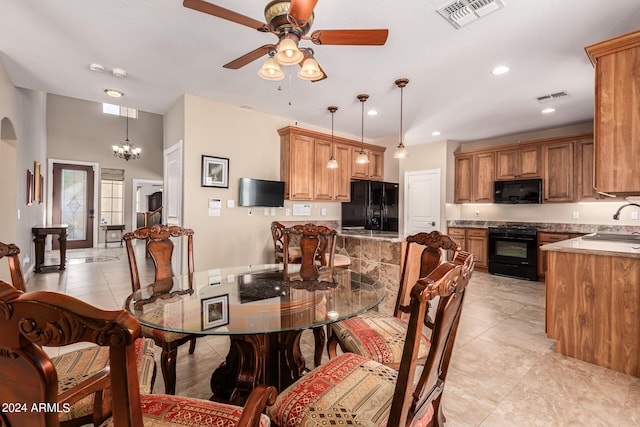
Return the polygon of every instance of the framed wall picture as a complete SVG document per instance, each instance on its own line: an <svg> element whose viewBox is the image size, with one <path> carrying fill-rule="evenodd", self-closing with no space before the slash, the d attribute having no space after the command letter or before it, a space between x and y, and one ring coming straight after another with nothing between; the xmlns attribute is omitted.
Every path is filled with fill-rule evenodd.
<svg viewBox="0 0 640 427"><path fill-rule="evenodd" d="M40 162L38 161L34 161L34 184L33 191L34 195L33 200L37 202L40 202L41 193L40 168Z"/></svg>
<svg viewBox="0 0 640 427"><path fill-rule="evenodd" d="M26 187L27 191L27 196L26 201L27 205L31 205L33 203L34 193L34 175L32 171L31 170L27 170L27 183Z"/></svg>
<svg viewBox="0 0 640 427"><path fill-rule="evenodd" d="M225 158L202 155L201 176L201 186L206 187L215 187L228 188L229 184L229 159Z"/></svg>
<svg viewBox="0 0 640 427"><path fill-rule="evenodd" d="M229 324L229 294L222 295L208 298L202 300L202 330L211 329Z"/></svg>

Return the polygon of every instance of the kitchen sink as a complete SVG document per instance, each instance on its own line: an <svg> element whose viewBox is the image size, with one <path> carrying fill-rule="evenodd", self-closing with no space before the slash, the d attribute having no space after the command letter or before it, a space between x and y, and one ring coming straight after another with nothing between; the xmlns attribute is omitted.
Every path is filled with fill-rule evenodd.
<svg viewBox="0 0 640 427"><path fill-rule="evenodd" d="M604 233L597 233L593 234L582 236L582 239L587 240L608 241L612 242L633 243L640 243L640 234L626 234Z"/></svg>

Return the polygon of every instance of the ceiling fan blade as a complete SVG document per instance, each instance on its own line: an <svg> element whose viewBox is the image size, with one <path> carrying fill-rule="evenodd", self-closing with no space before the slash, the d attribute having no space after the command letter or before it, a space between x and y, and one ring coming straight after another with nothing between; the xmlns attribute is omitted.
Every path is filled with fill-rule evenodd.
<svg viewBox="0 0 640 427"><path fill-rule="evenodd" d="M232 69L238 69L254 61L268 53L270 48L275 48L276 46L272 44L264 45L255 49L222 66L225 68Z"/></svg>
<svg viewBox="0 0 640 427"><path fill-rule="evenodd" d="M357 29L355 30L318 30L313 32L310 37L311 41L315 44L320 45L385 45L388 35L388 29L365 29L361 30Z"/></svg>
<svg viewBox="0 0 640 427"><path fill-rule="evenodd" d="M208 14L255 29L259 30L263 29L267 24L254 19L222 7L215 5L203 0L183 0L183 6L194 10Z"/></svg>
<svg viewBox="0 0 640 427"><path fill-rule="evenodd" d="M289 8L288 14L294 17L297 21L301 21L308 22L309 19L318 1L319 0L291 0Z"/></svg>

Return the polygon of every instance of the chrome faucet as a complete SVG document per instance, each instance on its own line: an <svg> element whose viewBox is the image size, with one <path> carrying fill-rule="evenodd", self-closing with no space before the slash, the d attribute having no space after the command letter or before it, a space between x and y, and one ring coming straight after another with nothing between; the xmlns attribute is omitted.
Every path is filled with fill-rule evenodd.
<svg viewBox="0 0 640 427"><path fill-rule="evenodd" d="M640 207L640 204L634 203L628 203L626 204L619 207L619 208L613 216L614 221L615 220L619 220L621 210L626 207L631 206L633 206Z"/></svg>

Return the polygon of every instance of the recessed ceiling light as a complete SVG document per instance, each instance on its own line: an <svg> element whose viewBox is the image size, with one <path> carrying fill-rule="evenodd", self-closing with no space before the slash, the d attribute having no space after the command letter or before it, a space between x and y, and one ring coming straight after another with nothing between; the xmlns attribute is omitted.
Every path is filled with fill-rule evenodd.
<svg viewBox="0 0 640 427"><path fill-rule="evenodd" d="M442 134L438 131L433 131L432 134L432 136L439 136Z"/></svg>
<svg viewBox="0 0 640 427"><path fill-rule="evenodd" d="M502 65L494 68L491 72L494 75L501 75L507 73L510 69L510 67Z"/></svg>
<svg viewBox="0 0 640 427"><path fill-rule="evenodd" d="M124 96L124 94L123 92L116 89L105 89L104 92L109 96L118 98Z"/></svg>
<svg viewBox="0 0 640 427"><path fill-rule="evenodd" d="M379 113L375 110L371 109L372 110L368 110L367 115L372 116L374 116L378 114Z"/></svg>
<svg viewBox="0 0 640 427"><path fill-rule="evenodd" d="M91 63L88 68L92 71L97 72L104 72L105 70L104 66L103 66L100 64L95 63Z"/></svg>
<svg viewBox="0 0 640 427"><path fill-rule="evenodd" d="M547 108L540 111L544 114L548 114L552 113L556 111L555 108Z"/></svg>

